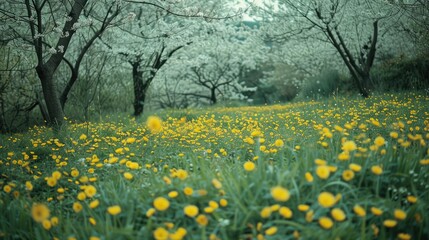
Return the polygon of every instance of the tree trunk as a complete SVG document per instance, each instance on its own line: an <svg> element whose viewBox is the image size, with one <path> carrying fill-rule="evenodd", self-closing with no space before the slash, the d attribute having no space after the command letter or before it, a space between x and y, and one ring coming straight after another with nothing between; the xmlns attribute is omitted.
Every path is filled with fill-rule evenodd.
<svg viewBox="0 0 429 240"><path fill-rule="evenodd" d="M140 67L140 62L138 61L132 63L132 71L134 90L134 116L141 116L144 110L144 104L146 95L146 91L145 86L143 80L143 72L139 69Z"/></svg>
<svg viewBox="0 0 429 240"><path fill-rule="evenodd" d="M216 92L216 88L211 88L211 95L210 99L213 105L217 103Z"/></svg>
<svg viewBox="0 0 429 240"><path fill-rule="evenodd" d="M45 68L38 66L36 69L38 76L41 81L42 88L45 101L49 117L49 124L53 126L54 128L59 129L63 125L64 121L64 113L60 101L54 80L53 75L53 71L50 71Z"/></svg>

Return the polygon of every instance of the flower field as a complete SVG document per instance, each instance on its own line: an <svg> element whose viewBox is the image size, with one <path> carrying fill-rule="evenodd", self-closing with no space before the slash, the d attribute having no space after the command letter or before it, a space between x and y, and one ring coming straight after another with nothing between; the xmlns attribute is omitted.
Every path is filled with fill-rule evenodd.
<svg viewBox="0 0 429 240"><path fill-rule="evenodd" d="M0 136L0 238L9 239L275 239L429 239L429 97L418 93L377 95L367 99L334 98L319 102L300 102L284 105L231 108L216 108L161 112L144 120L132 119L113 120L108 118L101 122L70 123L58 134L45 127L34 127L24 134Z"/></svg>

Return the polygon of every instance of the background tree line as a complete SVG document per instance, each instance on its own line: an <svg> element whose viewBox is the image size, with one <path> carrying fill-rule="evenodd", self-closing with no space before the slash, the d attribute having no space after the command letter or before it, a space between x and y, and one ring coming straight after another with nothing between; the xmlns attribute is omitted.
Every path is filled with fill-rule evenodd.
<svg viewBox="0 0 429 240"><path fill-rule="evenodd" d="M1 36L0 41L0 131L5 132L23 129L34 124L47 124L60 129L66 116L81 121L96 119L107 114L123 112L141 116L145 109L189 107L231 102L242 104L263 104L290 101L297 97L301 99L326 97L336 94L359 94L365 98L377 91L413 89L429 89L429 75L429 3L421 0L409 1L363 1L330 0L292 1L287 0L269 1L207 1L105 0L101 1L83 0L68 1L32 0L13 1L7 0L0 3Z"/></svg>

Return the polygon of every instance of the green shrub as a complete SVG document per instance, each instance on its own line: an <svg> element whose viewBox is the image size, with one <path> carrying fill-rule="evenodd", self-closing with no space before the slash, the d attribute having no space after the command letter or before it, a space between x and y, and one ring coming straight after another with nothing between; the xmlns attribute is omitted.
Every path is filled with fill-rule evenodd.
<svg viewBox="0 0 429 240"><path fill-rule="evenodd" d="M301 89L300 96L302 98L306 98L317 99L324 98L335 95L339 91L340 81L340 75L338 71L333 69L324 69L319 75L309 78L303 85Z"/></svg>

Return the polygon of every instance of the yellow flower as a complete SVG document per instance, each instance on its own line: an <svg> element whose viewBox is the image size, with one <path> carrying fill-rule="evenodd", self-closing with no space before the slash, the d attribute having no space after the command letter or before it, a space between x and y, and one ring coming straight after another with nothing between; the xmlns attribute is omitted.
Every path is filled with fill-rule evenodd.
<svg viewBox="0 0 429 240"><path fill-rule="evenodd" d="M51 229L52 225L50 221L51 220L46 219L42 221L42 225L45 230L47 230Z"/></svg>
<svg viewBox="0 0 429 240"><path fill-rule="evenodd" d="M165 228L159 227L158 228L157 227L153 233L154 238L157 240L167 240L169 235L169 233Z"/></svg>
<svg viewBox="0 0 429 240"><path fill-rule="evenodd" d="M135 142L136 140L136 138L132 137L130 137L126 139L126 143L129 144L131 144Z"/></svg>
<svg viewBox="0 0 429 240"><path fill-rule="evenodd" d="M397 139L399 135L397 132L393 131L394 132L390 132L390 137L395 138L393 139Z"/></svg>
<svg viewBox="0 0 429 240"><path fill-rule="evenodd" d="M411 203L416 203L417 201L417 197L410 195L408 196L407 197L407 201Z"/></svg>
<svg viewBox="0 0 429 240"><path fill-rule="evenodd" d="M354 177L354 172L351 170L346 169L348 170L344 170L342 174L342 177L344 181L349 181L353 179Z"/></svg>
<svg viewBox="0 0 429 240"><path fill-rule="evenodd" d="M363 217L366 216L366 212L364 208L363 207L359 205L355 205L353 208L354 211L356 215L361 216L359 217Z"/></svg>
<svg viewBox="0 0 429 240"><path fill-rule="evenodd" d="M413 237L409 234L405 233L399 233L398 235L398 239L403 240L409 240Z"/></svg>
<svg viewBox="0 0 429 240"><path fill-rule="evenodd" d="M345 161L350 160L350 155L348 151L344 151L342 152L338 155L338 159L341 161Z"/></svg>
<svg viewBox="0 0 429 240"><path fill-rule="evenodd" d="M194 205L186 205L188 206L184 207L184 214L189 217L194 217L198 215L199 211L198 207Z"/></svg>
<svg viewBox="0 0 429 240"><path fill-rule="evenodd" d="M330 174L330 170L328 166L318 166L316 169L316 175L321 179L325 179L329 178Z"/></svg>
<svg viewBox="0 0 429 240"><path fill-rule="evenodd" d="M201 214L197 216L195 220L196 220L197 223L201 226L207 226L208 222L208 219L206 215L202 214Z"/></svg>
<svg viewBox="0 0 429 240"><path fill-rule="evenodd" d="M379 216L383 214L383 210L379 209L381 208L371 207L371 209L370 209L373 214L377 216Z"/></svg>
<svg viewBox="0 0 429 240"><path fill-rule="evenodd" d="M221 199L219 202L220 206L225 207L228 205L228 201L225 199Z"/></svg>
<svg viewBox="0 0 429 240"><path fill-rule="evenodd" d="M371 167L371 170L373 174L377 175L381 175L383 173L383 169L378 165L375 165Z"/></svg>
<svg viewBox="0 0 429 240"><path fill-rule="evenodd" d="M306 172L305 174L305 178L307 182L311 182L310 183L314 181L314 179L311 173L310 172Z"/></svg>
<svg viewBox="0 0 429 240"><path fill-rule="evenodd" d="M57 226L59 222L59 221L58 217L53 217L50 219L50 223L51 221L52 226Z"/></svg>
<svg viewBox="0 0 429 240"><path fill-rule="evenodd" d="M96 199L96 200L91 201L89 205L90 208L93 209L99 206L99 200Z"/></svg>
<svg viewBox="0 0 429 240"><path fill-rule="evenodd" d="M209 206L214 209L216 209L220 206L219 205L216 201L211 200L210 202L209 200Z"/></svg>
<svg viewBox="0 0 429 240"><path fill-rule="evenodd" d="M77 199L81 201L85 200L86 198L86 194L83 192L79 192L77 196Z"/></svg>
<svg viewBox="0 0 429 240"><path fill-rule="evenodd" d="M340 222L345 220L346 219L346 215L343 210L342 210L339 208L335 208L331 210L331 215L334 220Z"/></svg>
<svg viewBox="0 0 429 240"><path fill-rule="evenodd" d="M245 170L249 172L254 170L255 168L255 163L251 162L252 161L248 161L244 163L243 166Z"/></svg>
<svg viewBox="0 0 429 240"><path fill-rule="evenodd" d="M193 194L193 189L189 187L185 187L183 191L185 195L189 196Z"/></svg>
<svg viewBox="0 0 429 240"><path fill-rule="evenodd" d="M168 194L169 197L172 198L176 198L177 197L179 193L176 191L170 191Z"/></svg>
<svg viewBox="0 0 429 240"><path fill-rule="evenodd" d="M290 194L288 190L287 189L280 186L276 186L276 187L271 188L271 195L273 198L273 199L277 201L284 202L288 201L290 197Z"/></svg>
<svg viewBox="0 0 429 240"><path fill-rule="evenodd" d="M319 219L319 223L321 227L325 229L329 229L332 228L333 224L333 221L328 217L322 217Z"/></svg>
<svg viewBox="0 0 429 240"><path fill-rule="evenodd" d="M222 183L217 179L212 179L212 185L217 189L223 188L222 187Z"/></svg>
<svg viewBox="0 0 429 240"><path fill-rule="evenodd" d="M348 152L353 151L357 149L356 143L353 141L346 141L342 144L342 148L340 148L344 151Z"/></svg>
<svg viewBox="0 0 429 240"><path fill-rule="evenodd" d="M278 230L277 227L273 226L265 230L265 235L270 236L276 234Z"/></svg>
<svg viewBox="0 0 429 240"><path fill-rule="evenodd" d="M299 204L298 206L298 210L304 212L309 210L310 208L310 206L305 204Z"/></svg>
<svg viewBox="0 0 429 240"><path fill-rule="evenodd" d="M335 196L332 193L326 192L321 192L318 197L318 201L321 206L325 208L329 208L336 204L336 200Z"/></svg>
<svg viewBox="0 0 429 240"><path fill-rule="evenodd" d="M151 132L155 133L159 132L162 128L162 121L159 117L155 116L149 116L147 120L146 124L148 128Z"/></svg>
<svg viewBox="0 0 429 240"><path fill-rule="evenodd" d="M175 176L181 180L185 180L188 176L188 174L186 170L180 169L176 171Z"/></svg>
<svg viewBox="0 0 429 240"><path fill-rule="evenodd" d="M385 146L385 139L383 137L379 136L374 140L374 144L379 147L383 146L384 144Z"/></svg>
<svg viewBox="0 0 429 240"><path fill-rule="evenodd" d="M121 207L118 205L113 205L115 206L111 206L107 208L107 212L111 215L119 215L117 214L121 213Z"/></svg>
<svg viewBox="0 0 429 240"><path fill-rule="evenodd" d="M89 217L89 221L91 225L95 226L97 222L96 221L93 217Z"/></svg>
<svg viewBox="0 0 429 240"><path fill-rule="evenodd" d="M276 147L280 147L284 146L284 144L283 140L279 139L277 139L274 143L274 144Z"/></svg>
<svg viewBox="0 0 429 240"><path fill-rule="evenodd" d="M388 228L392 228L396 226L397 225L397 221L396 220L388 219L384 221L383 220L383 225Z"/></svg>
<svg viewBox="0 0 429 240"><path fill-rule="evenodd" d="M403 220L406 219L407 215L406 212L400 209L395 209L394 212L394 217L399 220Z"/></svg>
<svg viewBox="0 0 429 240"><path fill-rule="evenodd" d="M74 202L73 205L73 210L77 213L81 211L82 211L83 207L81 204L82 203L76 202Z"/></svg>
<svg viewBox="0 0 429 240"><path fill-rule="evenodd" d="M314 212L315 211L311 210L307 212L306 211L305 220L308 222L312 222L314 217Z"/></svg>
<svg viewBox="0 0 429 240"><path fill-rule="evenodd" d="M77 169L73 169L71 172L71 176L74 177L78 177L79 175L79 171Z"/></svg>
<svg viewBox="0 0 429 240"><path fill-rule="evenodd" d="M353 164L349 164L349 168L353 171L356 172L360 172L362 168L360 165L352 163Z"/></svg>
<svg viewBox="0 0 429 240"><path fill-rule="evenodd" d="M60 179L62 174L58 171L54 171L52 174L52 177L56 179L57 180L59 180Z"/></svg>
<svg viewBox="0 0 429 240"><path fill-rule="evenodd" d="M283 217L288 219L292 218L293 214L292 210L290 208L286 207L280 207L279 212L279 214Z"/></svg>
<svg viewBox="0 0 429 240"><path fill-rule="evenodd" d="M48 186L53 187L57 184L57 179L53 177L48 177L46 180Z"/></svg>
<svg viewBox="0 0 429 240"><path fill-rule="evenodd" d="M133 174L132 174L129 172L124 172L123 174L124 178L128 180L132 180L133 178Z"/></svg>
<svg viewBox="0 0 429 240"><path fill-rule="evenodd" d="M152 208L149 208L146 212L146 216L149 217L153 216L156 212L156 209Z"/></svg>
<svg viewBox="0 0 429 240"><path fill-rule="evenodd" d="M270 207L264 207L260 212L260 216L263 218L269 218L271 215L272 211Z"/></svg>
<svg viewBox="0 0 429 240"><path fill-rule="evenodd" d="M35 203L32 205L32 209L31 211L33 220L40 223L49 218L50 214L50 210L49 209L45 204L41 203Z"/></svg>
<svg viewBox="0 0 429 240"><path fill-rule="evenodd" d="M5 185L3 188L4 192L9 193L11 192L12 188L10 185Z"/></svg>
<svg viewBox="0 0 429 240"><path fill-rule="evenodd" d="M90 236L89 240L100 240L100 238L95 236Z"/></svg>
<svg viewBox="0 0 429 240"><path fill-rule="evenodd" d="M33 190L33 186L31 182L30 181L26 181L25 186L26 190L31 191Z"/></svg>
<svg viewBox="0 0 429 240"><path fill-rule="evenodd" d="M79 140L86 140L87 139L87 135L83 134L81 134L79 138Z"/></svg>
<svg viewBox="0 0 429 240"><path fill-rule="evenodd" d="M169 200L163 197L158 197L154 200L153 205L154 206L156 210L160 211L164 211L168 209L170 205L170 204Z"/></svg>

